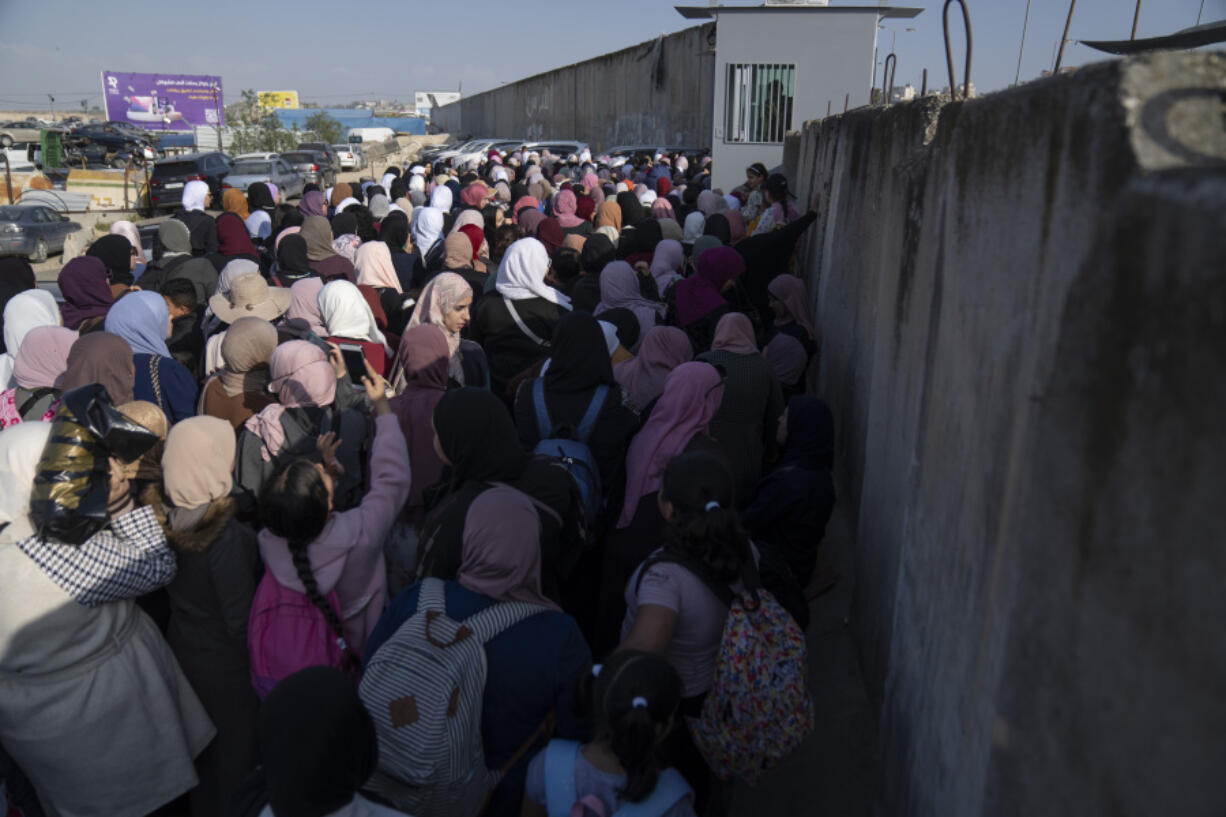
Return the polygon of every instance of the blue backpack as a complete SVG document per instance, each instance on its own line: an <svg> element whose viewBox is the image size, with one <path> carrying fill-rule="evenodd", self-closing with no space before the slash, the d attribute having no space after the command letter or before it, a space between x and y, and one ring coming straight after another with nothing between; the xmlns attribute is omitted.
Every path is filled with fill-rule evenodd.
<svg viewBox="0 0 1226 817"><path fill-rule="evenodd" d="M692 796L692 789L676 769L668 768L661 772L654 791L643 802L622 804L612 815L606 815L603 804L593 796L579 797L575 782L575 767L580 743L554 739L545 748L545 768L546 808L548 817L657 817L666 813L685 797Z"/></svg>
<svg viewBox="0 0 1226 817"><path fill-rule="evenodd" d="M587 409L576 430L574 439L554 436L556 432L545 402L544 379L539 377L533 382L532 396L539 432L540 440L532 453L547 457L564 468L576 482L582 503L584 521L588 530L594 529L603 500L599 471L591 451L587 443L609 392L607 384L598 386Z"/></svg>

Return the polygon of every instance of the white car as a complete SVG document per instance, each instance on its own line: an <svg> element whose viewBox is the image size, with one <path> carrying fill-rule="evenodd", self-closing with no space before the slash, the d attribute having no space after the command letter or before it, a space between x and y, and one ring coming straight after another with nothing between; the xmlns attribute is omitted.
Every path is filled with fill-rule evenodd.
<svg viewBox="0 0 1226 817"><path fill-rule="evenodd" d="M339 160L341 170L361 170L365 165L365 159L360 146L348 144L334 144L332 146Z"/></svg>

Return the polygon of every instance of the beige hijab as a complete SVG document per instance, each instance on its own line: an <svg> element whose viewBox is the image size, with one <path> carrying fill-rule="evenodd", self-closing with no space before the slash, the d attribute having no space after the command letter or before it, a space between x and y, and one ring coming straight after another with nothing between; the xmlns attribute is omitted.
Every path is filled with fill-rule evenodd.
<svg viewBox="0 0 1226 817"><path fill-rule="evenodd" d="M228 421L209 416L197 416L180 421L172 427L166 440L161 460L164 487L167 496L176 508L190 510L206 506L219 499L228 496L233 486L232 477L236 445L235 432Z"/></svg>

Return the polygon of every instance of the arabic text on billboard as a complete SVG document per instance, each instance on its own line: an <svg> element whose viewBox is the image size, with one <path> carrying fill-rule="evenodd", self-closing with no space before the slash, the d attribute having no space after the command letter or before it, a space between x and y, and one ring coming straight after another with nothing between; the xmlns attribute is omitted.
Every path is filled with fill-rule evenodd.
<svg viewBox="0 0 1226 817"><path fill-rule="evenodd" d="M268 109L299 109L299 100L297 91L260 91L258 94L258 100L261 107Z"/></svg>
<svg viewBox="0 0 1226 817"><path fill-rule="evenodd" d="M102 77L106 115L108 120L123 121L149 129L187 129L193 126L215 126L224 124L221 78L217 76L128 73L103 71Z"/></svg>

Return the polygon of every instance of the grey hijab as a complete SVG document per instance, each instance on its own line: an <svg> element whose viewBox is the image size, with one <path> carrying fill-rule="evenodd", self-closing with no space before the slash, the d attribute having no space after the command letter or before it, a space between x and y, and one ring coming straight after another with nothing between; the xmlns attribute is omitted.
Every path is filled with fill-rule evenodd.
<svg viewBox="0 0 1226 817"><path fill-rule="evenodd" d="M186 224L178 219L168 219L159 226L159 240L163 248L163 257L175 255L188 254L192 252L190 232Z"/></svg>

